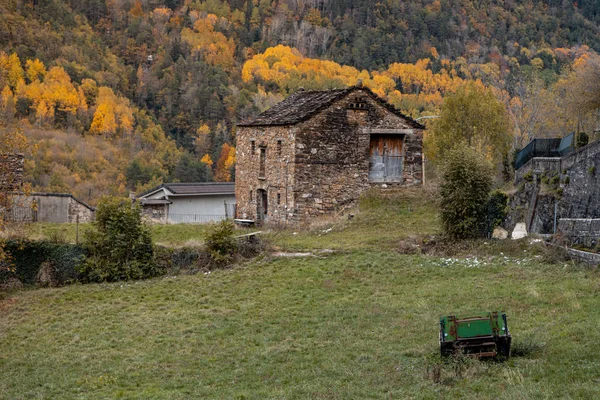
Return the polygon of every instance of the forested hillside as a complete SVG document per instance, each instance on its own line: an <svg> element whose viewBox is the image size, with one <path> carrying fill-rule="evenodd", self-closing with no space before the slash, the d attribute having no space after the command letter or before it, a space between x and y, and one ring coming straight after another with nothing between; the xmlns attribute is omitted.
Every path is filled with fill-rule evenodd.
<svg viewBox="0 0 600 400"><path fill-rule="evenodd" d="M453 93L465 80L477 80L494 88L509 110L514 125L515 147L535 135L560 134L579 126L589 130L596 121L591 115L579 115L565 102L577 84L577 70L600 49L600 1L547 1L385 0L377 2L362 0L142 0L0 0L0 102L4 134L21 128L35 146L27 164L28 177L37 190L69 191L92 203L101 193L125 194L129 189L138 191L165 180L231 180L235 161L235 123L264 110L301 86L308 89L347 86L360 80L401 109L414 116L438 113L444 94Z"/></svg>

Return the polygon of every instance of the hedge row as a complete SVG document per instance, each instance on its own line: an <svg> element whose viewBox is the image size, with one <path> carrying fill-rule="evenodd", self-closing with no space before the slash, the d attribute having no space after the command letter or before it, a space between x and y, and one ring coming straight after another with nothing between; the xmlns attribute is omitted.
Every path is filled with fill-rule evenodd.
<svg viewBox="0 0 600 400"><path fill-rule="evenodd" d="M35 284L37 275L43 263L50 263L53 268L55 283L63 284L75 281L80 277L77 271L78 266L85 258L85 250L80 246L71 244L55 243L44 241L7 241L5 244L5 249L10 256L10 263L17 278L24 284ZM10 277L14 276L12 272L2 271L0 276L0 280L5 280Z"/></svg>
<svg viewBox="0 0 600 400"><path fill-rule="evenodd" d="M52 278L52 285L62 285L78 281L82 278L79 272L79 268L84 261L86 256L85 248L79 245L59 243L44 241L6 241L4 246L11 259L10 271L5 270L6 265L0 267L0 284L16 277L25 285L32 285L39 284L36 280L41 268L46 262L51 266ZM154 257L157 267L163 274L193 273L200 270L211 269L216 267L209 254L204 248L168 248L160 246L155 246ZM260 243L252 242L244 242L240 244L238 256L245 258L253 257L262 250Z"/></svg>

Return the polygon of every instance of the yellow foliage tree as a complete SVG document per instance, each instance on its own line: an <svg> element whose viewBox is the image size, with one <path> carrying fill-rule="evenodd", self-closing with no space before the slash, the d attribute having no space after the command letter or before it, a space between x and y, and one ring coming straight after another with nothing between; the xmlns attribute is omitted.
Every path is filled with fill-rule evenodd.
<svg viewBox="0 0 600 400"><path fill-rule="evenodd" d="M37 80L42 81L45 76L47 72L45 65L38 59L33 60L26 60L26 75L29 81L29 82L33 82Z"/></svg>
<svg viewBox="0 0 600 400"><path fill-rule="evenodd" d="M201 162L209 166L210 167L212 167L213 163L212 159L209 154L206 154L202 157Z"/></svg>
<svg viewBox="0 0 600 400"><path fill-rule="evenodd" d="M217 162L215 177L216 181L226 182L230 182L232 177L231 176L231 169L234 165L236 160L235 153L235 147L231 146L226 142L222 147L220 156Z"/></svg>
<svg viewBox="0 0 600 400"><path fill-rule="evenodd" d="M23 69L19 58L17 54L13 53L9 55L3 52L0 52L0 86L8 85L12 91L16 89L19 83L23 82L24 80L25 73Z"/></svg>
<svg viewBox="0 0 600 400"><path fill-rule="evenodd" d="M194 24L194 29L184 28L181 32L182 39L192 46L193 51L198 52L203 54L205 59L209 64L222 66L227 69L231 69L234 64L235 43L233 38L227 39L224 34L215 30L215 26L220 19L214 14L209 14L204 18L198 19ZM221 18L222 22L226 23L227 19Z"/></svg>
<svg viewBox="0 0 600 400"><path fill-rule="evenodd" d="M194 142L195 148L197 154L201 154L205 153L209 150L210 146L210 138L209 134L210 132L210 128L207 124L202 124L197 130L197 134L196 138Z"/></svg>
<svg viewBox="0 0 600 400"><path fill-rule="evenodd" d="M132 132L134 120L133 113L128 100L122 97L117 97L109 87L99 87L96 102L96 108L90 129L90 132L94 134L114 135L119 132L128 133Z"/></svg>

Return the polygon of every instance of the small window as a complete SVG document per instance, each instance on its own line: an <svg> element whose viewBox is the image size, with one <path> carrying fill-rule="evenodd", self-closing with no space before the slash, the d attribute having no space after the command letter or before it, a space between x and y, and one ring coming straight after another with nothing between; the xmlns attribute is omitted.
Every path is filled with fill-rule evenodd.
<svg viewBox="0 0 600 400"><path fill-rule="evenodd" d="M253 192L251 189L249 192L249 201L252 202L253 200Z"/></svg>
<svg viewBox="0 0 600 400"><path fill-rule="evenodd" d="M277 205L280 205L281 203L281 194L279 193L277 193Z"/></svg>
<svg viewBox="0 0 600 400"><path fill-rule="evenodd" d="M266 149L265 147L261 147L260 150L260 155L259 174L259 178L264 178L265 176L265 171L266 153Z"/></svg>
<svg viewBox="0 0 600 400"><path fill-rule="evenodd" d="M277 155L280 156L282 155L282 142L283 141L279 140L277 142Z"/></svg>
<svg viewBox="0 0 600 400"><path fill-rule="evenodd" d="M255 153L256 146L255 145L255 140L251 140L251 155L254 155Z"/></svg>
<svg viewBox="0 0 600 400"><path fill-rule="evenodd" d="M349 110L350 109L367 110L369 108L367 103L363 100L358 100L357 102L351 103L348 106Z"/></svg>

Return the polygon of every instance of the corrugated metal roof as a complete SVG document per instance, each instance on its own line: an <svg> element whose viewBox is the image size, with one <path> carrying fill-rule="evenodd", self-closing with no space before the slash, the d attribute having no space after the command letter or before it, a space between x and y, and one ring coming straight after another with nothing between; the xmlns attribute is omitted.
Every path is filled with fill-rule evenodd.
<svg viewBox="0 0 600 400"><path fill-rule="evenodd" d="M366 87L353 86L346 89L335 89L323 91L308 91L300 90L291 95L286 99L260 114L256 117L247 121L242 122L237 126L264 126L293 125L308 119L334 102L357 90L364 91L380 104L395 114L405 119L416 128L420 129L424 129L425 127L410 117L403 114L390 104L379 97Z"/></svg>

